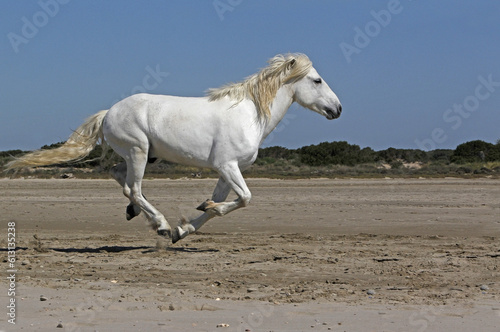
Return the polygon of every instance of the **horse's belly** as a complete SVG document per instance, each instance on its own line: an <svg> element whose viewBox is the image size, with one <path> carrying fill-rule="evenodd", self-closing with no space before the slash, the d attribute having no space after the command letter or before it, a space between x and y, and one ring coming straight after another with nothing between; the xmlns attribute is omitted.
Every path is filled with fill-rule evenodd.
<svg viewBox="0 0 500 332"><path fill-rule="evenodd" d="M167 161L190 166L203 167L211 167L210 160L210 153L201 147L195 148L189 148L184 144L182 144L174 139L167 142L158 140L151 142L150 153L150 157L156 157Z"/></svg>

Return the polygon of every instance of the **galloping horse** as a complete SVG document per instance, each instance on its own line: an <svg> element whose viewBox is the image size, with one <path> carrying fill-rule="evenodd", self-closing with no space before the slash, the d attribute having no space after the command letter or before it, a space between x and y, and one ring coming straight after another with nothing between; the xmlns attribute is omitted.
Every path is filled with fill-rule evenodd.
<svg viewBox="0 0 500 332"><path fill-rule="evenodd" d="M118 102L108 110L101 111L91 117L73 133L65 144L54 150L38 150L14 160L7 165L7 169L17 169L28 166L39 166L78 160L86 157L99 142L108 145L126 161L111 168L110 173L123 188L123 193L131 201L126 211L128 221L142 211L158 234L170 238L174 243L199 229L205 222L216 216L222 216L247 205L252 197L240 171L250 167L257 157L259 146L284 117L291 104L295 102L332 120L340 116L342 109L339 99L313 67L308 57L303 54L276 55L269 61L269 65L241 82L209 90L207 97L182 97L162 95L139 94L128 97ZM220 177L211 198L197 208L205 213L192 220L183 220L178 226L171 228L164 216L142 195L141 186L146 164L157 159L162 159L176 163L200 167L208 167L218 171ZM224 202L232 189L239 197L231 202Z"/></svg>

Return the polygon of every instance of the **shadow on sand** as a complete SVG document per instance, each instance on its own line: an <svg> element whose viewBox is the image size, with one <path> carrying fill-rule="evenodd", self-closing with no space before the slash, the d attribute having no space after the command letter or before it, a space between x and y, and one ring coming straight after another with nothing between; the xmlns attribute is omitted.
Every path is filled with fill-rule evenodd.
<svg viewBox="0 0 500 332"><path fill-rule="evenodd" d="M206 252L217 252L220 250L214 249L201 249L194 247L172 247L160 248L148 246L101 246L103 247L91 248L86 247L84 248L50 248L44 248L40 251L52 251L68 253L99 253L103 252L110 253L118 253L122 252L138 250L142 250L142 253L161 252L161 251L174 252L185 252L189 253ZM15 251L32 249L33 248L23 247L16 247ZM4 248L0 248L0 252L5 252L10 249Z"/></svg>

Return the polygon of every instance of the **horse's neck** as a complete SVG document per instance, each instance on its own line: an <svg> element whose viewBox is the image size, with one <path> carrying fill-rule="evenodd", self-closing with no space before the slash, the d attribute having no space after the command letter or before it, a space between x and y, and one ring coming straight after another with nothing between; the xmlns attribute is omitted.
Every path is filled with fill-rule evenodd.
<svg viewBox="0 0 500 332"><path fill-rule="evenodd" d="M272 132L285 115L287 111L293 102L293 93L288 85L283 85L278 91L275 98L274 98L270 109L271 113L271 117L266 123L263 136L262 141Z"/></svg>

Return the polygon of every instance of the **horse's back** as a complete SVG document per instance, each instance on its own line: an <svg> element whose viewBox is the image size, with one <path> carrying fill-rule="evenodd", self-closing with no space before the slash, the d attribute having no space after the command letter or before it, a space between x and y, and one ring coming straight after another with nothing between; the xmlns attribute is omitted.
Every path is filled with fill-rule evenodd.
<svg viewBox="0 0 500 332"><path fill-rule="evenodd" d="M113 106L109 111L104 121L104 134L106 139L115 151L123 156L128 148L138 146L148 150L149 156L159 158L178 163L204 167L212 167L217 160L237 158L230 147L234 141L241 141L242 137L253 136L245 133L244 127L249 127L239 118L246 110L237 110L232 108L233 104L227 101L219 101L211 102L205 97L183 97L163 95L137 94L124 99Z"/></svg>
<svg viewBox="0 0 500 332"><path fill-rule="evenodd" d="M133 133L135 128L153 135L159 131L163 134L164 130L175 129L192 126L203 111L203 104L208 105L206 98L198 98L182 97L163 95L153 95L144 93L130 96L112 106L106 116L104 122L105 126L104 130L105 134L118 134L122 131L129 133Z"/></svg>

